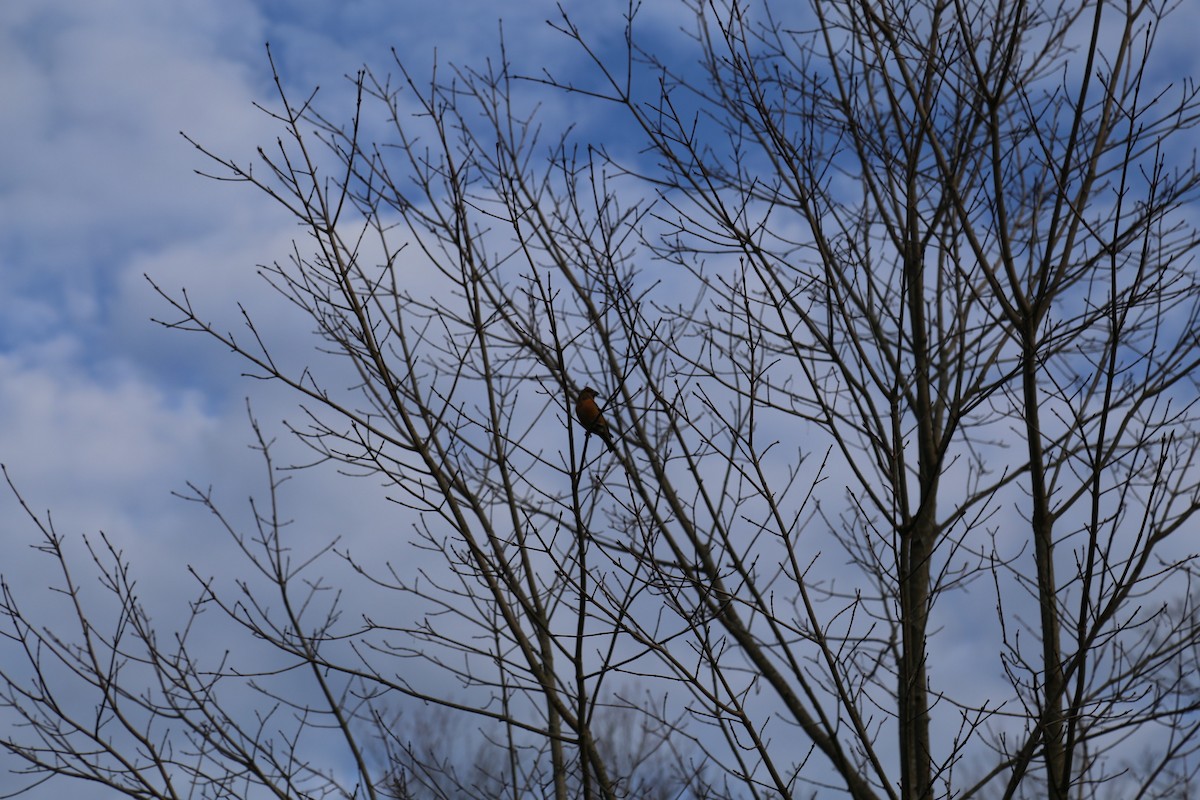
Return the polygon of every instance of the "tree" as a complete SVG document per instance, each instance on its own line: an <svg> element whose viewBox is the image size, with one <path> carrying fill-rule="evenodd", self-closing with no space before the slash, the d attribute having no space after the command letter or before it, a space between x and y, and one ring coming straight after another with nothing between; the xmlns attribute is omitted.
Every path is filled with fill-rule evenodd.
<svg viewBox="0 0 1200 800"><path fill-rule="evenodd" d="M320 557L294 560L273 503L279 479L263 436L273 502L243 534L198 492L278 592L275 601L225 597L202 581L202 596L293 668L309 669L311 695L279 696L262 675L253 684L298 717L248 716L220 693L246 682L232 663L204 664L180 642L164 648L127 590L125 562L98 553L122 613L110 639L89 621L76 643L42 633L7 592L10 635L43 677L65 666L96 690L96 724L65 718L49 679L32 689L9 676L4 703L33 727L6 746L42 770L99 780L134 796L165 796L190 783L206 796L381 796L397 776L372 764L368 745L398 697L434 703L499 726L507 796L620 797L638 790L600 725L606 705L637 712L676 749L680 797L1164 797L1190 794L1198 762L1198 620L1190 589L1197 565L1185 538L1200 501L1196 411L1200 291L1191 259L1199 243L1193 217L1200 181L1188 139L1200 108L1192 81L1162 81L1154 56L1172 4L908 0L816 2L806 12L736 1L688 4L696 25L688 56L670 61L641 46L631 9L624 60L599 51L566 15L556 24L588 60L587 74L514 76L507 59L419 79L397 60L398 80L364 70L349 125L279 91L282 140L252 165L211 153L222 176L270 193L307 231L291 259L263 269L268 282L316 322L320 348L353 367L350 381L328 360L297 370L281 365L251 317L240 335L217 328L180 293L159 289L176 314L166 325L211 336L302 399L309 424L293 431L321 457L385 480L421 546L442 557L441 575L353 562L359 581L406 599L386 616L347 621L321 592ZM525 96L594 104L639 138L600 143L574 128L547 143ZM601 387L616 452L570 422L573 398L584 386ZM306 757L300 733L331 729L341 755L336 766ZM404 677L414 659L458 680L457 694ZM130 685L110 664L132 660L154 675L153 690ZM382 108L393 126L373 143L362 137L366 109ZM639 699L614 688L631 675L649 690Z"/></svg>
<svg viewBox="0 0 1200 800"><path fill-rule="evenodd" d="M432 705L413 715L398 714L392 719L378 721L378 760L386 769L388 778L380 788L381 796L409 800L424 798L501 797L510 795L519 786L529 786L531 776L539 770L545 737L520 737L514 742L501 735L498 722L478 733L470 729L479 720ZM707 789L703 764L689 767L686 774L680 774L679 750L673 746L669 728L657 724L652 717L629 707L599 706L590 726L610 772L622 776L621 790L632 797L659 800L704 795ZM579 771L568 771L568 796L580 796Z"/></svg>

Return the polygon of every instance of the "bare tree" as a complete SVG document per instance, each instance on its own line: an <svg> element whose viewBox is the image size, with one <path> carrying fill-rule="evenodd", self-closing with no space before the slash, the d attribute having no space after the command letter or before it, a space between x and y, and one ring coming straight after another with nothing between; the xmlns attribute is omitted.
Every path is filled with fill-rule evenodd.
<svg viewBox="0 0 1200 800"><path fill-rule="evenodd" d="M382 795L407 800L422 798L492 798L511 795L514 784L528 787L540 764L545 746L545 737L525 736L514 742L498 734L499 722L480 728L478 719L437 706L428 706L411 713L399 712L390 717L377 719L375 728L376 746L373 754L386 778L381 787ZM622 776L621 790L630 797L663 800L704 795L707 790L703 763L693 764L684 774L679 767L686 762L671 735L671 727L661 725L639 708L619 703L598 708L591 727L612 773ZM579 771L571 770L568 777L571 796L579 795Z"/></svg>
<svg viewBox="0 0 1200 800"><path fill-rule="evenodd" d="M281 694L265 672L249 683L233 662L201 663L182 636L165 648L132 598L118 554L96 554L120 610L109 637L81 605L77 635L42 631L6 591L10 636L40 677L31 685L6 669L5 706L29 723L29 737L5 742L36 769L100 781L133 796L247 796L381 796L402 773L375 766L370 743L399 696L436 704L490 724L509 762L490 771L497 796L643 797L597 710L619 702L675 751L680 797L1168 797L1189 795L1200 761L1195 563L1186 535L1198 506L1196 204L1200 181L1189 139L1200 109L1192 80L1164 81L1153 56L1171 3L843 1L798 10L762 4L692 2L692 51L674 61L641 47L631 6L624 58L597 49L566 15L556 24L588 60L587 74L515 76L507 59L418 79L398 60L396 79L366 70L356 78L359 106L348 124L280 91L281 141L251 165L213 153L221 178L248 183L277 199L307 230L292 257L262 270L269 283L315 321L327 359L297 370L281 365L255 319L239 334L217 328L179 292L159 290L176 313L167 326L207 334L301 397L308 425L293 431L321 457L385 480L419 547L439 555L445 571L420 575L336 551L295 556L274 508L279 478L263 436L272 502L243 533L198 491L278 596L226 596L202 578L199 607L214 607L311 679L300 694ZM546 95L593 105L622 124L623 138L600 143L574 128L549 141L526 103ZM340 556L366 585L407 599L349 621L313 573ZM74 719L53 699L63 666L97 693L94 715ZM583 387L600 387L613 450L571 419ZM229 686L254 689L290 715L249 714L223 697ZM393 762L448 773L418 745L397 738ZM383 108L392 127L370 143L359 132L369 109ZM614 687L631 675L650 689L648 701L615 701ZM316 729L341 753L323 764L301 740ZM43 532L75 595L57 533ZM129 682L125 662L153 676L152 690ZM436 666L437 680L408 677L412 662Z"/></svg>

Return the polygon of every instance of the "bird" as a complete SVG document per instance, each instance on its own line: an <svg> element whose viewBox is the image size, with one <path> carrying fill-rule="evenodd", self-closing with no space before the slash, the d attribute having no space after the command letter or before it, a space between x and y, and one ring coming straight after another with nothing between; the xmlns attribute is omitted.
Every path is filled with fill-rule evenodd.
<svg viewBox="0 0 1200 800"><path fill-rule="evenodd" d="M615 452L615 447L609 426L595 400L597 392L590 387L585 387L578 394L575 406L576 416L578 420L589 434L596 434L603 440L611 452Z"/></svg>

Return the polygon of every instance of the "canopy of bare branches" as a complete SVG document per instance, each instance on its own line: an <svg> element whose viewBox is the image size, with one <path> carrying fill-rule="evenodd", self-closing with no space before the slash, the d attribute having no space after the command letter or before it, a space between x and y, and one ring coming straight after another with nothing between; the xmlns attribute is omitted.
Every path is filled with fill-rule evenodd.
<svg viewBox="0 0 1200 800"><path fill-rule="evenodd" d="M1200 790L1200 629L1192 589L1200 445L1195 130L1200 105L1192 79L1162 74L1154 49L1171 4L908 0L813 2L810 7L736 1L679 3L690 47L658 57L630 13L626 54L614 59L566 16L553 22L580 48L577 74L513 74L506 57L414 75L401 60L357 75L358 107L347 111L281 92L274 114L282 138L250 158L213 152L213 176L269 194L303 226L294 250L261 273L312 321L314 362L285 365L258 319L225 331L175 287L160 286L166 327L199 333L242 356L249 372L291 388L308 421L293 431L322 459L380 483L395 502L395 549L383 564L291 540L267 435L258 436L272 479L248 531L197 490L274 593L225 594L198 575L199 610L219 611L277 663L247 678L234 643L224 659L190 651L188 636L155 632L116 553L95 553L120 615L96 620L82 604L77 638L40 628L27 603L5 592L5 664L18 654L42 679L4 667L2 708L29 724L5 745L39 771L96 780L136 797L732 797L974 798L1187 797ZM540 119L557 102L620 121L621 136L597 141L586 124L556 132ZM90 686L89 715L56 704L59 679ZM70 597L77 585L59 535L40 521ZM327 591L328 564L349 559L351 582ZM368 590L394 599L360 614L352 598ZM575 404L591 386L606 428ZM409 568L413 548L437 556L438 570ZM273 679L305 671L302 693Z"/></svg>

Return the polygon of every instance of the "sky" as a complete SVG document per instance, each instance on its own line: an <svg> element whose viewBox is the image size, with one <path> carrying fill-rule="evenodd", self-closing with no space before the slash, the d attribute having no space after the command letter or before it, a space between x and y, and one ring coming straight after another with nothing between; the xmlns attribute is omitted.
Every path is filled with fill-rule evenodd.
<svg viewBox="0 0 1200 800"><path fill-rule="evenodd" d="M241 521L248 520L247 498L265 489L263 463L254 450L247 405L286 455L296 453L283 424L299 415L294 396L243 376L240 360L201 337L168 330L153 320L170 318L170 310L146 278L172 293L182 290L215 321L235 327L239 301L283 329L297 321L257 276L254 266L286 257L297 228L262 192L197 176L212 165L180 132L217 153L245 161L280 134L278 124L254 107L275 102L266 42L293 97L320 86L322 103L351 114L350 76L364 64L387 71L393 48L420 73L437 61L474 63L496 49L501 8L511 54L531 65L569 71L579 52L544 21L558 16L553 0L498 4L489 0L349 0L337 3L315 0L5 0L0 7L0 462L28 505L63 535L73 564L88 565L83 536L96 543L101 532L132 560L139 585L164 625L180 618L197 589L188 565L201 574L218 574L237 552L204 509L177 497L190 483L207 489ZM320 542L340 534L351 547L372 548L396 534L380 524L393 512L377 485L316 470L297 474L285 493L289 512ZM49 558L34 548L39 534L10 491L0 486L0 572L16 593L51 617L59 611L44 589L55 579ZM572 12L603 44L620 40L624 3L572 3ZM669 0L646 2L641 22L671 39L677 5ZM0 754L0 798L28 783L7 771L16 763ZM1180 18L1177 35L1190 40L1196 29ZM30 797L62 797L50 787Z"/></svg>
<svg viewBox="0 0 1200 800"><path fill-rule="evenodd" d="M14 0L0 4L0 432L0 462L32 511L53 523L84 583L92 586L84 537L97 544L102 533L132 561L142 596L165 627L179 620L199 588L186 569L217 576L236 554L230 540L199 505L179 499L189 482L207 489L240 521L247 521L247 498L264 490L264 467L253 449L247 404L285 454L291 452L283 422L298 415L294 397L244 377L238 359L198 336L167 330L152 320L171 316L145 276L170 292L184 290L214 320L236 325L237 302L245 302L260 316L286 326L289 312L256 275L255 266L286 257L297 228L283 211L258 191L197 176L212 165L180 133L221 155L245 161L280 134L279 126L255 107L276 100L265 46L268 42L287 87L297 97L320 85L322 102L350 116L352 95L347 77L364 65L387 71L393 47L420 75L434 62L467 61L495 50L502 7L505 37L536 64L565 66L578 55L544 21L558 13L548 0L498 5L489 0L290 2L279 0ZM339 534L363 548L394 534L379 524L392 513L377 486L320 470L296 475L287 493L288 511L320 542ZM35 549L39 533L7 488L0 489L0 571L15 594L47 621L64 611L45 587L58 579L50 559ZM620 36L620 18L582 7L579 14L607 36ZM26 785L29 779L8 774L15 761L0 755L0 797ZM61 797L62 786L53 784L29 796Z"/></svg>

